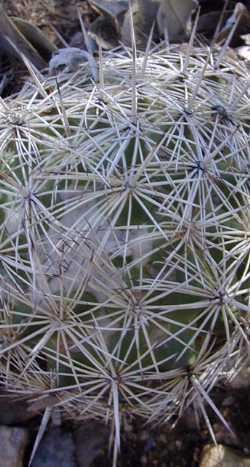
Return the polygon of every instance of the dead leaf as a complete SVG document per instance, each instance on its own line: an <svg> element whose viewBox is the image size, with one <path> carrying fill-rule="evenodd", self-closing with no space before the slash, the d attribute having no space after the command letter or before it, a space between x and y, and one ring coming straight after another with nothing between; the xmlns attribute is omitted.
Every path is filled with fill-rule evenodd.
<svg viewBox="0 0 250 467"><path fill-rule="evenodd" d="M237 48L237 52L238 56L244 60L249 64L250 60L250 46L242 46Z"/></svg>
<svg viewBox="0 0 250 467"><path fill-rule="evenodd" d="M181 37L185 37L187 25L189 19L191 15L194 6L198 4L193 0L162 0L158 12L157 17L157 21L160 32L163 36L166 33L169 41L172 42L178 41Z"/></svg>
<svg viewBox="0 0 250 467"><path fill-rule="evenodd" d="M246 34L241 35L241 37L245 44L249 46L250 44L250 33Z"/></svg>
<svg viewBox="0 0 250 467"><path fill-rule="evenodd" d="M142 49L146 47L149 35L153 25L156 21L156 17L159 6L159 0L137 0L132 4L132 9L133 25L135 33L135 36L137 47ZM124 18L121 34L122 42L127 45L131 46L131 28L130 13L128 10ZM159 35L156 27L154 31L153 40L155 41L159 40Z"/></svg>
<svg viewBox="0 0 250 467"><path fill-rule="evenodd" d="M174 42L185 36L188 22L194 6L197 4L195 0L137 0L132 4L133 23L137 46L141 48L145 48L151 30L154 23L157 23L154 31L153 40L157 42L160 40L160 36L167 35L170 42ZM122 41L127 45L131 45L130 22L130 15L128 11L125 16L122 28Z"/></svg>
<svg viewBox="0 0 250 467"><path fill-rule="evenodd" d="M95 39L98 45L105 49L109 49L115 47L119 45L120 35L120 28L118 23L113 18L105 15L99 17L91 24L89 32L90 36Z"/></svg>
<svg viewBox="0 0 250 467"><path fill-rule="evenodd" d="M3 6L0 6L0 41L2 49L10 56L15 56L22 59L22 55L26 57L30 63L38 69L45 68L47 64L45 60L44 60L39 53L33 46L18 29L15 25L13 21L8 17L4 10Z"/></svg>
<svg viewBox="0 0 250 467"><path fill-rule="evenodd" d="M84 34L80 31L76 31L71 38L69 43L69 47L76 47L82 49L82 50L86 50L87 48L85 41ZM91 49L92 53L93 53L97 50L97 46L96 42L93 38L89 37L89 45Z"/></svg>
<svg viewBox="0 0 250 467"><path fill-rule="evenodd" d="M39 28L25 20L15 17L11 17L11 19L17 28L25 37L39 53L39 55L47 61L48 61L52 53L56 51L57 47L43 34Z"/></svg>
<svg viewBox="0 0 250 467"><path fill-rule="evenodd" d="M199 18L197 28L197 33L204 34L205 36L209 38L213 37L213 35L216 29L218 22L220 19L221 11L213 11L201 15Z"/></svg>
<svg viewBox="0 0 250 467"><path fill-rule="evenodd" d="M234 9L233 13L227 20L223 28L217 38L217 42L224 42L228 37L232 29L235 28L235 29L229 45L233 46L239 45L239 41L241 36L249 33L250 29L250 14L247 8L241 2L237 2Z"/></svg>
<svg viewBox="0 0 250 467"><path fill-rule="evenodd" d="M128 0L89 0L89 3L94 6L100 11L105 14L111 16L112 18L116 18L121 14L125 12L128 8Z"/></svg>

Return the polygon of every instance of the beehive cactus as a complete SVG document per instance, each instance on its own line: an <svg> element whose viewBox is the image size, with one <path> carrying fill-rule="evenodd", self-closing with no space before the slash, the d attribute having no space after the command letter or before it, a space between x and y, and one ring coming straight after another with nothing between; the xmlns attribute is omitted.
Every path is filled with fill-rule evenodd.
<svg viewBox="0 0 250 467"><path fill-rule="evenodd" d="M220 413L208 394L230 361L241 362L242 356L237 345L248 346L249 292L249 227L250 223L249 194L249 74L245 65L203 48L186 53L174 48L169 51L160 48L150 53L138 53L135 60L129 51L110 52L99 62L99 80L93 81L87 64L64 81L48 79L43 83L36 79L17 96L0 102L0 140L1 162L0 172L1 270L0 284L1 314L1 384L6 388L38 398L49 394L67 416L81 419L99 417L112 422L115 435L115 445L118 449L122 413L138 414L150 420L163 421L181 415L187 406L195 404L205 417L207 402L220 417Z"/></svg>

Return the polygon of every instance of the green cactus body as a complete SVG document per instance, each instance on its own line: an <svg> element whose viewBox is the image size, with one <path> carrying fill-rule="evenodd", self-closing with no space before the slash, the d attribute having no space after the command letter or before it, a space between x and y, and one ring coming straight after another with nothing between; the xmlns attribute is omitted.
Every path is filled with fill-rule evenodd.
<svg viewBox="0 0 250 467"><path fill-rule="evenodd" d="M158 421L170 419L191 404L210 401L209 392L234 355L239 342L247 344L246 328L249 317L249 73L245 67L229 58L215 67L216 55L201 48L193 51L189 59L174 49L169 52L160 49L148 55L138 54L134 71L130 52L112 52L102 59L100 83L92 82L88 67L84 66L68 80L56 86L53 81L26 87L20 95L0 103L0 146L1 150L0 175L1 268L0 291L1 382L4 387L37 397L52 394L65 413L80 419L94 416L114 421L116 446L119 447L120 415L126 411Z"/></svg>

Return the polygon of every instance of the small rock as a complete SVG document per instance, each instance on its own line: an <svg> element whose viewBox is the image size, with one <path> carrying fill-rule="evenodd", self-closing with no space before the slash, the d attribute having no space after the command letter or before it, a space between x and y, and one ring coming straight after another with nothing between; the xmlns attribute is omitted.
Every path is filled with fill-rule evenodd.
<svg viewBox="0 0 250 467"><path fill-rule="evenodd" d="M25 449L27 445L28 441L28 433L26 429L12 427L0 426L0 450L1 454L0 459L0 467L24 467L24 457Z"/></svg>
<svg viewBox="0 0 250 467"><path fill-rule="evenodd" d="M239 456L233 449L226 447L222 445L208 445L203 448L201 463L200 462L200 467L250 467L250 457L245 457Z"/></svg>
<svg viewBox="0 0 250 467"><path fill-rule="evenodd" d="M30 467L76 467L74 457L74 453L75 447L72 434L60 428L51 428L45 435L40 444L38 448L33 461Z"/></svg>
<svg viewBox="0 0 250 467"><path fill-rule="evenodd" d="M108 434L109 432L105 425L98 423L100 422L92 421L87 424L82 426L75 431L74 437L76 444L76 458L78 467L90 467L95 458L100 454L103 449L107 444L108 440Z"/></svg>

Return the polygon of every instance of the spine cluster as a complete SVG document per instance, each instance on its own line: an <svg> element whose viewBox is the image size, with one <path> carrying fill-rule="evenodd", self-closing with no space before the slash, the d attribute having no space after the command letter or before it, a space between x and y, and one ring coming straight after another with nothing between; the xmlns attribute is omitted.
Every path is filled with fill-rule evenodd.
<svg viewBox="0 0 250 467"><path fill-rule="evenodd" d="M209 394L223 371L244 361L243 352L248 348L250 267L249 124L249 73L245 66L230 59L225 60L202 48L184 54L174 49L169 51L159 50L133 57L127 52L113 52L104 57L99 66L99 81L93 82L86 64L67 81L39 82L39 78L16 97L0 102L0 382L5 388L38 397L47 394L71 417L86 418L94 416L113 421L116 447L119 447L119 433L122 413L137 414L158 422L181 415L187 406L194 405L206 416L206 403L220 416Z"/></svg>

